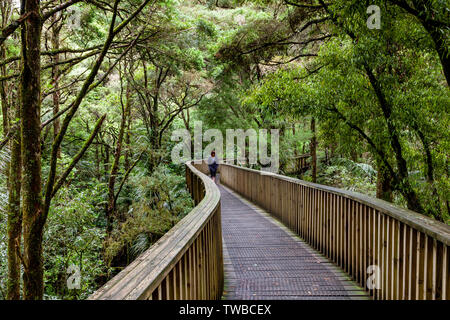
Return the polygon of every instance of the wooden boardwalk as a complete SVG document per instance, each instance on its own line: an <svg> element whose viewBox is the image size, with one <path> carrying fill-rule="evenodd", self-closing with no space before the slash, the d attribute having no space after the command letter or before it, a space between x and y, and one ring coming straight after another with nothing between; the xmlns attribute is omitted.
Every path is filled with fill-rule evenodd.
<svg viewBox="0 0 450 320"><path fill-rule="evenodd" d="M241 299L248 300L281 299L298 300L329 300L368 299L367 294L343 272L335 266L331 262L270 216L264 211L223 186L219 186L222 197L221 201L225 272L225 287L224 298L232 300Z"/></svg>

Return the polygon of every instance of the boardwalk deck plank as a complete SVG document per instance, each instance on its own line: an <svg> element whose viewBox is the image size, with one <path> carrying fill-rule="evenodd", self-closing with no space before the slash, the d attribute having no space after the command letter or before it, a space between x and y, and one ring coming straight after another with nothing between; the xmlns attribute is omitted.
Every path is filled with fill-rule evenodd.
<svg viewBox="0 0 450 320"><path fill-rule="evenodd" d="M225 259L225 289L224 298L231 300L243 299L248 300L270 299L281 300L288 299L292 300L327 299L333 300L352 299L368 299L367 293L346 275L327 259L268 215L261 209L250 203L227 188L220 186L222 215L222 224Z"/></svg>

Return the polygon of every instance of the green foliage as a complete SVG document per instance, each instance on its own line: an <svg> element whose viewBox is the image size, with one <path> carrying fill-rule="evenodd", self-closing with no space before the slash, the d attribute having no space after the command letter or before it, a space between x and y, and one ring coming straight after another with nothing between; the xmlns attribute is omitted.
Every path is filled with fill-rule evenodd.
<svg viewBox="0 0 450 320"><path fill-rule="evenodd" d="M328 165L320 161L317 180L318 183L365 194L374 197L376 196L376 177L377 173L371 165L364 163L356 163L348 159L342 158L333 158Z"/></svg>
<svg viewBox="0 0 450 320"><path fill-rule="evenodd" d="M154 2L115 39L96 78L98 86L92 87L71 122L62 144L56 174L59 178L91 134L94 124L104 113L108 116L93 143L72 171L53 200L44 236L45 294L46 299L83 299L152 245L188 213L194 206L185 186L183 165L171 164L170 153L175 143L170 138L172 130L182 128L192 130L195 121L203 121L203 129L258 129L280 129L280 174L290 174L295 171L296 157L311 150L311 119L316 119L319 158L317 182L375 196L379 166L389 164L391 177L398 177L400 158L407 164L407 174L394 188L394 203L407 207L405 185L409 184L418 198L424 213L449 223L450 179L449 165L450 135L450 94L433 39L418 19L391 1L368 1L350 0L326 1L332 19L322 19L329 14L321 8L305 8L288 5L283 1L263 0L212 0L194 1L163 0ZM66 25L69 13L63 10L59 47L64 53L59 55L60 111L70 106L103 46L111 20L111 4L100 1L106 11L83 0L73 6L81 13L80 28L73 30ZM54 55L49 18L44 24L42 40L42 123L54 116ZM7 268L7 215L6 166L8 151L6 147L0 153L0 252L0 298L4 298ZM448 44L448 6L445 0L424 1L423 18L439 22L438 34L444 45ZM5 68L0 77L19 75L21 47L18 34L4 41L6 52ZM50 151L54 142L53 127L51 123L42 130L42 175L47 177L50 166ZM366 9L370 3L382 7L382 30L368 30ZM113 188L109 184L126 104L130 106ZM71 264L81 268L81 290L67 290L67 269ZM18 77L4 82L12 115L18 100ZM111 193L118 198L114 209L115 221L111 237L106 240L107 208ZM116 26L142 1L120 1ZM385 114L369 71L373 74L390 108L390 115ZM393 136L398 137L400 152L393 147ZM301 173L304 180L311 180L311 170ZM293 1L310 6L318 1ZM138 32L141 37L130 46ZM12 18L20 18L16 9Z"/></svg>
<svg viewBox="0 0 450 320"><path fill-rule="evenodd" d="M7 262L7 249L8 245L7 220L7 216L4 211L0 210L0 300L6 300L6 293L7 269L8 271Z"/></svg>
<svg viewBox="0 0 450 320"><path fill-rule="evenodd" d="M9 168L8 164L10 160L10 150L6 145L0 152L0 300L6 299L6 290L7 268L7 259L8 237L7 225L8 215L8 191L7 186L8 168Z"/></svg>
<svg viewBox="0 0 450 320"><path fill-rule="evenodd" d="M339 12L334 29L340 36L321 45L318 58L308 65L292 66L278 70L253 87L243 100L244 105L252 107L257 106L267 111L301 118L310 113L320 120L320 134L323 146L338 145L337 151L345 155L370 153L373 161L386 161L395 169L398 165L394 153L406 161L409 173L417 171L422 175L410 175L406 177L423 205L424 213L443 219L448 215L448 163L443 155L448 153L448 140L450 93L442 75L442 68L430 42L424 41L418 43L407 38L405 34L418 38L425 32L410 16L399 14L400 9L396 7L384 12L383 19L386 23L380 31L369 30L365 25L365 5L357 1L345 2L338 1L331 6L333 12ZM380 104L379 98L367 73L368 69L372 71L391 109L389 121ZM402 155L392 148L393 135L398 136ZM431 165L434 173L434 182L426 181L426 175ZM425 143L430 151L431 160L426 160ZM397 185L398 191L405 195L404 185ZM350 40L347 33L356 34L357 40Z"/></svg>
<svg viewBox="0 0 450 320"><path fill-rule="evenodd" d="M198 33L210 38L215 39L217 38L218 32L218 31L215 25L210 21L208 21L202 18L200 18L197 22L197 31Z"/></svg>
<svg viewBox="0 0 450 320"><path fill-rule="evenodd" d="M105 258L107 263L111 263L116 257L125 251L127 252L127 260L131 261L148 249L154 243L169 230L189 212L191 211L193 204L190 194L186 191L184 178L173 173L171 169L161 165L155 171L151 176L139 175L139 174L132 179L134 201L126 215L125 221L116 229L113 235L106 244Z"/></svg>
<svg viewBox="0 0 450 320"><path fill-rule="evenodd" d="M98 279L105 273L105 266L101 257L102 243L105 233L104 228L100 222L101 213L96 206L97 202L96 195L102 192L100 185L94 185L88 190L79 191L75 188L64 188L57 196L50 212L44 235L44 252L46 288L45 294L47 299L86 299L98 286ZM67 271L70 265L76 265L81 270L81 289L68 290L66 283L69 275Z"/></svg>

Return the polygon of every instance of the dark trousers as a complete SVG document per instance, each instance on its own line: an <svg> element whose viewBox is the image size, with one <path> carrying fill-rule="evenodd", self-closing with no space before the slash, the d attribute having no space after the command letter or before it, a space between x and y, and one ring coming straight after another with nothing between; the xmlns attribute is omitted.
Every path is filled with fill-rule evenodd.
<svg viewBox="0 0 450 320"><path fill-rule="evenodd" d="M208 166L209 168L209 172L210 170L211 177L216 177L218 166L218 164L216 163L213 164Z"/></svg>

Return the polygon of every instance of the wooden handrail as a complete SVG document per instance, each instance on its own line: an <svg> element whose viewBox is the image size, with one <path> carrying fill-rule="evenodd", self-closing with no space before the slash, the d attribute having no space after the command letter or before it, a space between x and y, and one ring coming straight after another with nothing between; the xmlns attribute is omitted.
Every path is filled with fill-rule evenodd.
<svg viewBox="0 0 450 320"><path fill-rule="evenodd" d="M303 154L301 155L292 157L291 159L302 159L311 157L311 154Z"/></svg>
<svg viewBox="0 0 450 320"><path fill-rule="evenodd" d="M148 299L161 300L167 299L172 300L221 299L224 279L223 268L222 239L220 208L220 192L214 182L200 171L191 163L186 163L186 182L196 205L194 209L156 243L90 297L89 300L144 300Z"/></svg>
<svg viewBox="0 0 450 320"><path fill-rule="evenodd" d="M399 208L387 202L357 193L303 181L296 179L241 167L230 164L221 164L221 183L229 187L266 210L319 251L341 267L376 299L419 299L442 300L449 299L450 292L449 265L450 226L409 210ZM379 266L372 269L380 271L378 275L379 283L372 276L370 266ZM378 286L368 288L368 284Z"/></svg>

